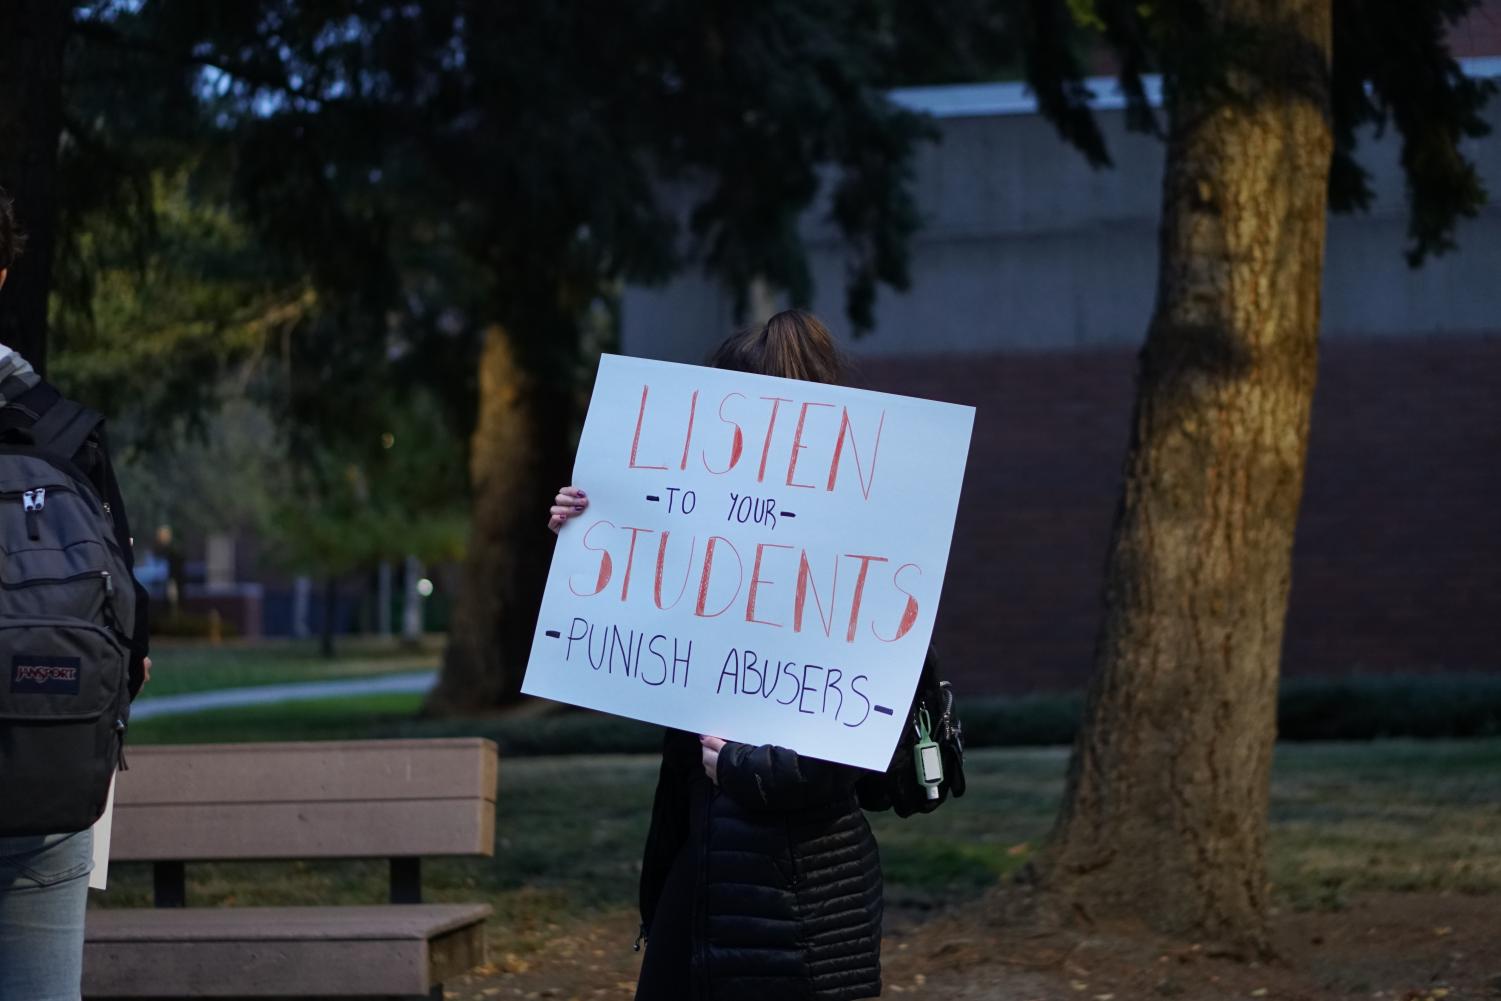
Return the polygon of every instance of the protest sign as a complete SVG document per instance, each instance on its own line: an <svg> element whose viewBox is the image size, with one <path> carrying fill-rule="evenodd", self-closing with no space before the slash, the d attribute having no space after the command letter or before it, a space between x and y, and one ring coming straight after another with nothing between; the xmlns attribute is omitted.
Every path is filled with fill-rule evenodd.
<svg viewBox="0 0 1501 1001"><path fill-rule="evenodd" d="M779 744L810 756L873 769L886 768L905 718L930 639L947 561L974 416L973 408L800 381L608 355L601 362L575 461L573 482L589 496L587 512L564 525L555 550L523 688L528 694L742 742Z"/></svg>

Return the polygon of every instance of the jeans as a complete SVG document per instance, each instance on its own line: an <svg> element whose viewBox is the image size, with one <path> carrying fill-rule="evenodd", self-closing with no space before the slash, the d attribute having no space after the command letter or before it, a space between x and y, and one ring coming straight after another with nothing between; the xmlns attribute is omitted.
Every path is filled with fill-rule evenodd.
<svg viewBox="0 0 1501 1001"><path fill-rule="evenodd" d="M70 834L0 837L0 1001L76 1001L80 998L87 884L92 865L92 829Z"/></svg>

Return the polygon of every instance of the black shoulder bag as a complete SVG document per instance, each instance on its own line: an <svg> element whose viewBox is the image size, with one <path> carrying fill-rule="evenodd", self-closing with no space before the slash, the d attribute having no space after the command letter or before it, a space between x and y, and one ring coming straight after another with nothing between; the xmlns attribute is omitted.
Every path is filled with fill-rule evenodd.
<svg viewBox="0 0 1501 1001"><path fill-rule="evenodd" d="M856 791L861 808L870 811L891 810L901 817L933 812L951 796L958 798L964 794L966 787L963 765L962 725L955 709L953 690L949 682L938 680L935 656L930 648L901 734L886 772L867 772L857 783ZM935 765L941 765L941 778L933 782Z"/></svg>

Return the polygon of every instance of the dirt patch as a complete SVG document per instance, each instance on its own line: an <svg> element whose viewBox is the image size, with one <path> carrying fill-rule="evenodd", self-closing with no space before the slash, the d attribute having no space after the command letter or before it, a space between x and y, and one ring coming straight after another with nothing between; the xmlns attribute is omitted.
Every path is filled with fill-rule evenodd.
<svg viewBox="0 0 1501 1001"><path fill-rule="evenodd" d="M1040 934L994 921L994 901L946 914L906 929L896 926L887 937L887 995L908 994L966 1001L1026 1001L1030 999L1079 999L1083 1001L1139 1001L1181 998L1190 1001L1267 998L1276 1001L1321 1001L1356 997L1410 1001L1467 1001L1501 997L1501 898L1441 895L1375 894L1358 897L1342 911L1279 913L1273 920L1274 961L1246 961L1194 943L1121 932L1059 932Z"/></svg>
<svg viewBox="0 0 1501 1001"><path fill-rule="evenodd" d="M1306 1001L1359 998L1393 1001L1490 1001L1501 998L1501 898L1412 893L1361 895L1340 911L1282 912L1274 917L1275 961L1247 962L1197 944L1123 932L1039 932L997 921L998 901L994 898L933 914L899 911L890 917L884 947L885 997L941 998L950 1001L1218 1001L1231 998ZM458 1001L504 998L590 999L632 997L640 956L631 950L635 924L630 914L612 911L574 922L497 930L492 939L493 966L449 985L447 996Z"/></svg>

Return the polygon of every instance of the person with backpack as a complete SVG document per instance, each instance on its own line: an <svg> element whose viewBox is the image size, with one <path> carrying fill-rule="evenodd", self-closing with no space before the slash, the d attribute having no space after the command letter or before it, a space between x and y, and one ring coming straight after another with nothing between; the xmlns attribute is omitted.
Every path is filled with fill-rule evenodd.
<svg viewBox="0 0 1501 1001"><path fill-rule="evenodd" d="M61 397L17 352L0 344L0 1001L75 1001L80 998L87 883L92 864L92 826L102 814L114 772L124 762L123 745L130 702L149 678L147 594L134 577L130 530L98 414ZM24 243L9 198L0 189L0 292Z"/></svg>
<svg viewBox="0 0 1501 1001"><path fill-rule="evenodd" d="M667 731L640 878L641 937L648 942L635 996L640 1001L754 1001L787 998L833 1001L873 997L881 993L880 947L883 904L882 875L876 841L861 807L923 813L938 805L913 777L897 781L913 760L912 743L904 737L886 774L810 758L785 747L727 742L715 736ZM709 359L713 367L823 383L839 383L844 369L830 332L813 315L791 309L724 341ZM589 505L584 491L572 485L560 489L549 512L549 529L558 532Z"/></svg>

